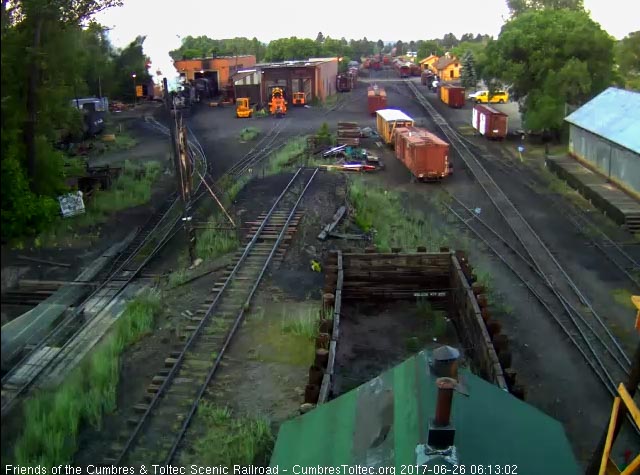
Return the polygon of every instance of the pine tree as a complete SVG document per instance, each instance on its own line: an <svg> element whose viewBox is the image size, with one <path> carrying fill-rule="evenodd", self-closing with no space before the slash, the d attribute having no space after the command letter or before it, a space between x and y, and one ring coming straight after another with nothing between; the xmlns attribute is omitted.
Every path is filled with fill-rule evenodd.
<svg viewBox="0 0 640 475"><path fill-rule="evenodd" d="M475 68L475 59L471 51L467 51L463 56L462 60L461 79L461 85L466 88L472 89L476 87L477 82L477 78Z"/></svg>

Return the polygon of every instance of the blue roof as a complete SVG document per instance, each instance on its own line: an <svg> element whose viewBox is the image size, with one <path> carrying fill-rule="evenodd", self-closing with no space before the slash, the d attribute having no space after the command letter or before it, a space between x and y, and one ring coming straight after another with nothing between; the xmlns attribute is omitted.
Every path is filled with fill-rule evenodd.
<svg viewBox="0 0 640 475"><path fill-rule="evenodd" d="M610 87L565 118L566 121L635 152L640 154L640 93Z"/></svg>

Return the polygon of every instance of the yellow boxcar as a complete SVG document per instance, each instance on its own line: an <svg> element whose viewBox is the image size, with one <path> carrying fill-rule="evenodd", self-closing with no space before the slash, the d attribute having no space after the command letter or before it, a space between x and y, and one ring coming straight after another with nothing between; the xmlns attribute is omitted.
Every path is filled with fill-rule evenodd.
<svg viewBox="0 0 640 475"><path fill-rule="evenodd" d="M401 111L393 109L383 109L376 112L377 116L376 118L378 135L379 134L385 144L393 144L394 136L394 132L397 128L406 127L410 127L414 125L414 120Z"/></svg>
<svg viewBox="0 0 640 475"><path fill-rule="evenodd" d="M446 104L448 104L449 98L449 89L445 87L440 87L440 100Z"/></svg>

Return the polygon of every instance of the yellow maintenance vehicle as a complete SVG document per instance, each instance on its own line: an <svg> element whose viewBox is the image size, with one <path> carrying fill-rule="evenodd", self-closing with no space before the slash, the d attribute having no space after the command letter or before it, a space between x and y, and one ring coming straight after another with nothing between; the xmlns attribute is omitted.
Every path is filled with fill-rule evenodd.
<svg viewBox="0 0 640 475"><path fill-rule="evenodd" d="M253 112L253 108L250 106L250 102L249 98L244 97L236 99L236 112L237 118L248 118L252 117Z"/></svg>
<svg viewBox="0 0 640 475"><path fill-rule="evenodd" d="M293 105L302 106L304 106L306 102L306 94L303 92L294 92L293 95Z"/></svg>
<svg viewBox="0 0 640 475"><path fill-rule="evenodd" d="M287 111L287 103L284 97L284 93L282 89L278 87L273 87L271 94L271 100L269 103L269 108L270 114L279 117L286 115Z"/></svg>

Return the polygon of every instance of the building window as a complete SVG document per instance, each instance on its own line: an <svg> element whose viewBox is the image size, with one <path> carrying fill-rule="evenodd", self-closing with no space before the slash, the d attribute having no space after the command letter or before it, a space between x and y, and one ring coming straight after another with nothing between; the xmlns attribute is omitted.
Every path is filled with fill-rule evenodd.
<svg viewBox="0 0 640 475"><path fill-rule="evenodd" d="M454 78L454 70L451 70L450 73L450 77L453 78Z"/></svg>

